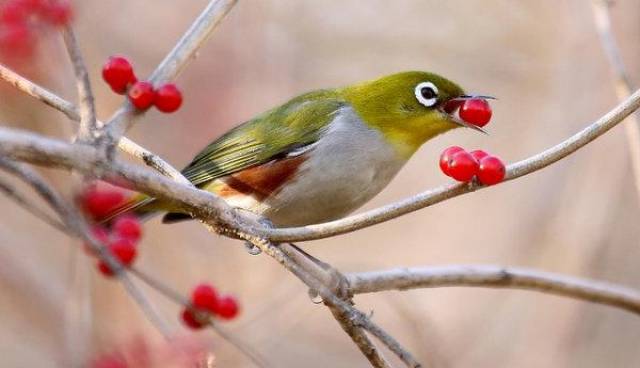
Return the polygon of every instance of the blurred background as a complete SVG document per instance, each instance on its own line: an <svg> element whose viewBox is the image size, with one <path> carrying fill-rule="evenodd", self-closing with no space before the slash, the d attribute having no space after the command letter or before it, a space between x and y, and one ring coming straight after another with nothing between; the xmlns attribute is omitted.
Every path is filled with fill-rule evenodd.
<svg viewBox="0 0 640 368"><path fill-rule="evenodd" d="M185 93L185 104L177 114L163 115L151 110L128 136L180 168L212 139L239 123L302 92L318 88L338 86L399 71L417 69L438 72L473 91L497 96L489 137L460 129L434 140L421 149L388 188L363 209L380 206L447 182L437 167L438 154L450 145L485 149L512 163L553 145L585 126L616 104L611 73L596 33L589 1L429 0L332 0L328 1L244 0L235 7L177 81ZM630 167L622 125L570 157L542 171L499 186L456 198L384 224L335 238L301 244L305 250L345 272L383 269L393 267L471 263L521 266L610 281L640 288L639 200ZM428 367L571 367L632 366L639 362L640 319L625 311L527 291L456 288L442 288L357 296L357 307L374 314L374 320L394 335ZM98 275L77 242L49 227L0 195L0 354L3 366L71 366L140 337L158 342L162 339L119 284ZM225 325L239 340L265 356L272 367L365 367L369 365L324 306L312 304L302 283L266 256L250 256L239 242L212 235L196 222L162 226L157 218L146 224L139 266L185 294L196 282L209 281L240 298L243 316ZM167 0L86 0L75 2L77 34L91 73L100 119L107 119L122 101L100 78L100 67L110 54L124 54L134 61L138 76L150 73L206 4L204 0L175 1ZM64 116L6 86L0 83L0 121L4 124L67 139L75 127ZM11 66L69 99L75 99L73 75L58 34L45 34L32 61ZM612 8L614 28L632 78L640 81L640 0L618 0ZM253 367L248 358L209 330L199 333L212 339L219 367ZM187 333L178 320L179 307L149 289L145 292L178 333ZM68 188L68 174L47 169L46 174L59 188Z"/></svg>

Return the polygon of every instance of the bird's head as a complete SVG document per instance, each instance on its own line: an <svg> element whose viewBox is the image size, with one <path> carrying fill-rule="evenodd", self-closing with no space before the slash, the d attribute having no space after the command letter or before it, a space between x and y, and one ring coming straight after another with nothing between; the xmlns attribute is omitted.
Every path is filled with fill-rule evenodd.
<svg viewBox="0 0 640 368"><path fill-rule="evenodd" d="M482 129L461 119L456 112L464 99L488 97L484 96L466 96L463 89L456 84L436 74L418 71L409 71L386 76L378 79L361 83L344 88L341 92L366 124L381 131L387 140L398 149L400 153L408 157L412 155L423 143L436 136L449 130L459 127L466 127L481 131Z"/></svg>

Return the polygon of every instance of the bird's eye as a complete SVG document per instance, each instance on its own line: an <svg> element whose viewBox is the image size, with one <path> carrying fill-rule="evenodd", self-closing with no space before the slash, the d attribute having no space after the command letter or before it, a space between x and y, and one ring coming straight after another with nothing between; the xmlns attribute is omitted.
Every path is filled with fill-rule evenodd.
<svg viewBox="0 0 640 368"><path fill-rule="evenodd" d="M437 103L438 95L438 89L433 83L429 82L422 82L416 86L414 91L417 99L421 104L427 107L432 107Z"/></svg>

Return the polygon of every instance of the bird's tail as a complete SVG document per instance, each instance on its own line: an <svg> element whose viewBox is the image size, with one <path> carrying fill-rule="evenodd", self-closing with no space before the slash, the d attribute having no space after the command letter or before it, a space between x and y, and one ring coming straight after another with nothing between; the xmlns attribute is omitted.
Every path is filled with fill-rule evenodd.
<svg viewBox="0 0 640 368"><path fill-rule="evenodd" d="M141 194L139 194L122 204L116 207L105 216L97 220L101 224L108 224L117 217L126 214L130 214L135 216L142 221L148 220L149 219L160 213L161 209L157 200L154 198Z"/></svg>

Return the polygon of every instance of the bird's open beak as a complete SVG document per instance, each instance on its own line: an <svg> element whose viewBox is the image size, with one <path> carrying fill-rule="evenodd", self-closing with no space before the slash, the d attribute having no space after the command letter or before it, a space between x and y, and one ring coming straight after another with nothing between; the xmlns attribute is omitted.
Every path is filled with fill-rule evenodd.
<svg viewBox="0 0 640 368"><path fill-rule="evenodd" d="M473 95L463 95L453 98L449 100L441 106L440 111L448 116L451 121L463 127L469 128L480 132L488 135L488 132L482 128L478 126L469 123L460 118L458 112L460 107L465 100L476 99L497 99L491 96L481 95L471 94Z"/></svg>

